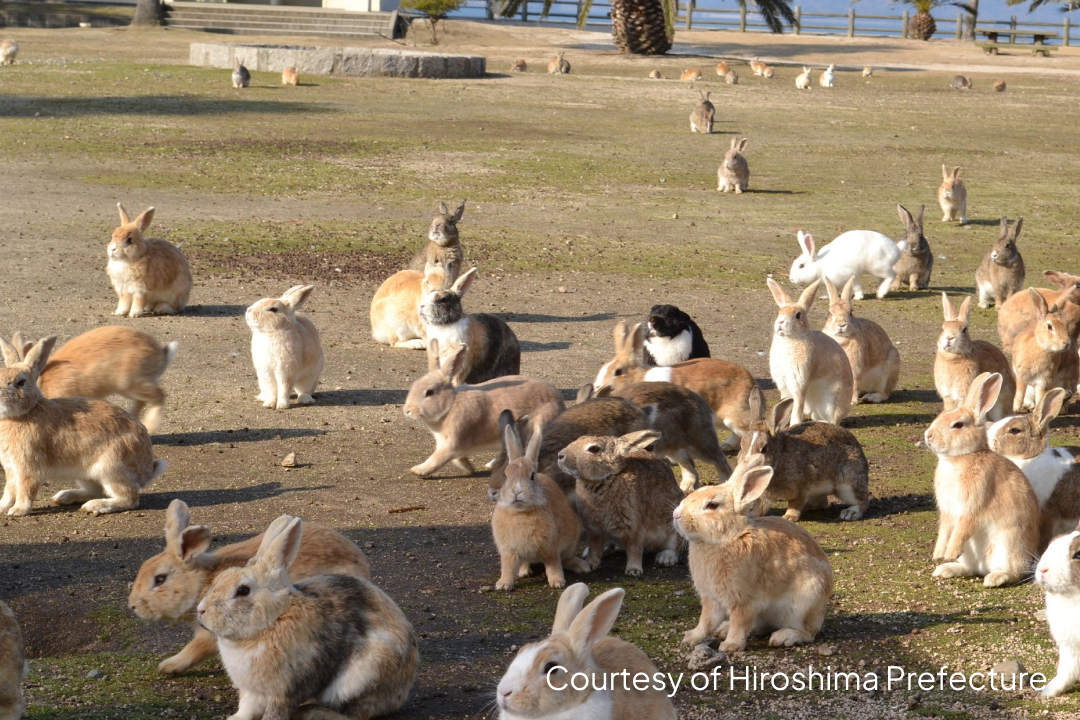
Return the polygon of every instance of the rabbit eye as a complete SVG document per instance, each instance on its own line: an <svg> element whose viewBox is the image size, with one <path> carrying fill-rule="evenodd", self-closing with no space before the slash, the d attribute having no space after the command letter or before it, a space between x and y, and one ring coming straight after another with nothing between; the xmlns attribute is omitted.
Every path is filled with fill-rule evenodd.
<svg viewBox="0 0 1080 720"><path fill-rule="evenodd" d="M961 329L961 333L966 334L968 330L968 329L966 326Z"/></svg>
<svg viewBox="0 0 1080 720"><path fill-rule="evenodd" d="M556 662L550 661L544 665L543 674L546 675L553 671L555 668L559 667Z"/></svg>
<svg viewBox="0 0 1080 720"><path fill-rule="evenodd" d="M1020 434L1020 428L1014 427L1009 429L1009 434L1016 435Z"/></svg>
<svg viewBox="0 0 1080 720"><path fill-rule="evenodd" d="M715 510L719 508L719 504L716 500L711 500L704 505L705 509L710 510Z"/></svg>
<svg viewBox="0 0 1080 720"><path fill-rule="evenodd" d="M601 450L600 446L595 444L591 444L586 449L588 453L595 454L600 454Z"/></svg>
<svg viewBox="0 0 1080 720"><path fill-rule="evenodd" d="M434 389L429 389L425 391L424 396L426 397L430 397L434 395Z"/></svg>
<svg viewBox="0 0 1080 720"><path fill-rule="evenodd" d="M1072 557L1073 561L1080 560L1080 551L1077 551Z"/></svg>
<svg viewBox="0 0 1080 720"><path fill-rule="evenodd" d="M958 422L954 422L951 426L952 429L961 429L964 427L965 423L962 421L956 421Z"/></svg>
<svg viewBox="0 0 1080 720"><path fill-rule="evenodd" d="M160 586L166 582L167 576L164 574L159 574L154 577L153 581L154 587Z"/></svg>
<svg viewBox="0 0 1080 720"><path fill-rule="evenodd" d="M614 370L614 375L617 377L621 376L625 374L625 369L621 368Z"/></svg>
<svg viewBox="0 0 1080 720"><path fill-rule="evenodd" d="M801 319L801 311L797 312L796 311L795 318L796 320Z"/></svg>
<svg viewBox="0 0 1080 720"><path fill-rule="evenodd" d="M275 307L271 307L267 309L269 310L268 311L272 313L277 313L278 311L279 310Z"/></svg>
<svg viewBox="0 0 1080 720"><path fill-rule="evenodd" d="M1048 323L1047 325L1047 329L1052 332L1054 331L1052 324Z"/></svg>
<svg viewBox="0 0 1080 720"><path fill-rule="evenodd" d="M21 377L16 381L15 386L16 388L20 388L24 387L26 383L26 379Z"/></svg>
<svg viewBox="0 0 1080 720"><path fill-rule="evenodd" d="M249 586L245 585L241 585L236 589L235 596L238 597L245 597L250 595L250 590Z"/></svg>
<svg viewBox="0 0 1080 720"><path fill-rule="evenodd" d="M133 240L131 237L127 237L125 241L125 244L128 245L132 244Z"/></svg>

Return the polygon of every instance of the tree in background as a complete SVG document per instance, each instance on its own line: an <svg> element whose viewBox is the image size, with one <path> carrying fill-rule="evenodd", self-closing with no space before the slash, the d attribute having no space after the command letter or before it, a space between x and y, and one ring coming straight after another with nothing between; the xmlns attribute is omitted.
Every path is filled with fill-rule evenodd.
<svg viewBox="0 0 1080 720"><path fill-rule="evenodd" d="M978 6L979 0L968 0L968 2L954 2L953 4L964 12L963 27L963 40L973 43L976 39L975 34L978 15Z"/></svg>
<svg viewBox="0 0 1080 720"><path fill-rule="evenodd" d="M450 13L460 8L465 0L402 0L398 8L402 10L419 14L427 21L431 34L432 45L438 45L437 24Z"/></svg>
<svg viewBox="0 0 1080 720"><path fill-rule="evenodd" d="M161 25L163 14L161 0L137 0L136 10L130 26L156 26Z"/></svg>
<svg viewBox="0 0 1080 720"><path fill-rule="evenodd" d="M613 40L622 52L649 55L663 54L671 50L674 34L678 0L611 0L611 17ZM780 33L785 25L794 26L796 21L791 6L791 0L750 0L750 5L758 11L773 32ZM496 0L499 15L509 17L519 13L521 9L529 0ZM582 0L578 21L579 28L585 26L593 0ZM543 0L542 19L548 15L555 0ZM747 0L738 0L740 7L747 7Z"/></svg>

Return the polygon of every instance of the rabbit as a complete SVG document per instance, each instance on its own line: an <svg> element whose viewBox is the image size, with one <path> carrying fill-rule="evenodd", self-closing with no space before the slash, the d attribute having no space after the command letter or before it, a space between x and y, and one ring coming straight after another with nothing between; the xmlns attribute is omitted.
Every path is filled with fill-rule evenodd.
<svg viewBox="0 0 1080 720"><path fill-rule="evenodd" d="M298 86L299 82L299 76L295 66L287 66L282 70L281 84L284 85Z"/></svg>
<svg viewBox="0 0 1080 720"><path fill-rule="evenodd" d="M690 116L690 128L692 133L698 133L711 134L713 130L713 123L715 115L715 107L710 101L711 92L707 93L699 90L699 94L701 102L696 106Z"/></svg>
<svg viewBox="0 0 1080 720"><path fill-rule="evenodd" d="M680 76L680 81L689 82L694 82L699 80L703 77L701 71L697 68L691 68L683 71Z"/></svg>
<svg viewBox="0 0 1080 720"><path fill-rule="evenodd" d="M970 77L961 75L957 75L952 78L950 85L951 89L963 90L970 90L973 86Z"/></svg>
<svg viewBox="0 0 1080 720"><path fill-rule="evenodd" d="M812 68L803 67L803 72L797 76L795 81L797 89L811 89L811 76Z"/></svg>
<svg viewBox="0 0 1080 720"><path fill-rule="evenodd" d="M928 289L934 261L933 252L923 232L925 204L920 206L917 217L913 217L909 211L901 205L896 206L905 228L905 235L896 242L902 253L894 266L896 277L891 290L898 290L907 282L909 291Z"/></svg>
<svg viewBox="0 0 1080 720"><path fill-rule="evenodd" d="M505 470L506 480L499 492L492 518L492 532L501 558L501 575L494 587L498 590L512 590L517 578L529 576L532 563L544 563L549 586L555 588L565 588L564 569L578 574L590 571L587 563L574 555L581 533L579 520L566 495L550 477L537 471L543 430L534 429L524 454L515 428L512 424L505 427L504 436L508 463Z"/></svg>
<svg viewBox="0 0 1080 720"><path fill-rule="evenodd" d="M871 77L873 74L873 68L870 66L864 66L862 73L862 77Z"/></svg>
<svg viewBox="0 0 1080 720"><path fill-rule="evenodd" d="M162 346L149 334L126 326L106 326L91 330L75 337L53 352L38 379L38 385L45 398L84 397L105 399L114 394L119 394L133 401L132 415L138 419L144 407L148 408L142 422L151 435L160 423L165 396L159 384L161 377L172 362L180 345L175 341ZM24 357L34 343L26 340L17 331L11 341L19 357Z"/></svg>
<svg viewBox="0 0 1080 720"><path fill-rule="evenodd" d="M1012 461L1024 473L1036 495L1040 508L1039 552L1043 551L1054 537L1072 531L1080 520L1080 464L1076 463L1080 452L1078 447L1051 447L1049 440L1049 424L1059 413L1069 394L1066 390L1055 388L1046 393L1030 414L1007 417L992 424L987 431L989 448Z"/></svg>
<svg viewBox="0 0 1080 720"><path fill-rule="evenodd" d="M959 176L961 168L956 166L951 172L942 164L943 181L938 190L938 198L943 214L943 222L950 222L958 220L961 225L966 224L966 187Z"/></svg>
<svg viewBox="0 0 1080 720"><path fill-rule="evenodd" d="M835 64L830 64L827 69L822 72L819 76L819 83L822 88L830 88L834 87L836 75L835 70Z"/></svg>
<svg viewBox="0 0 1080 720"><path fill-rule="evenodd" d="M576 478L576 505L588 538L587 562L591 571L599 567L607 539L612 538L626 549L625 575L640 576L643 572L643 552L656 552L655 565L667 568L678 563L682 547L680 538L671 525L671 513L684 497L668 462L649 450L662 436L654 430L641 430L618 437L602 436L582 436L559 452L558 461L560 469Z"/></svg>
<svg viewBox="0 0 1080 720"><path fill-rule="evenodd" d="M766 79L773 79L775 72L773 66L768 66L763 70L762 76Z"/></svg>
<svg viewBox="0 0 1080 720"><path fill-rule="evenodd" d="M627 399L641 407L645 415L647 427L661 433L661 437L655 442L654 451L680 466L681 472L680 488L689 493L698 487L699 481L695 460L707 462L715 468L721 483L731 475L731 468L721 449L715 428L712 410L702 396L686 388L667 382L639 382L623 385L611 391L612 395ZM598 395L608 389L600 388Z"/></svg>
<svg viewBox="0 0 1080 720"><path fill-rule="evenodd" d="M1007 217L1002 217L1000 223L999 238L983 258L975 273L980 308L988 309L990 300L994 301L995 308L1000 308L1010 296L1022 289L1026 276L1025 265L1017 247L1017 240L1022 228L1023 217L1019 218L1013 226L1009 227Z"/></svg>
<svg viewBox="0 0 1080 720"><path fill-rule="evenodd" d="M803 253L792 264L789 274L790 281L797 285L806 285L822 277L826 277L837 287L843 287L849 278L854 277L854 299L862 301L864 296L861 275L871 275L881 280L877 290L877 297L882 300L890 290L896 276L895 266L901 255L903 248L881 233L857 230L843 233L817 252L811 234L798 231L798 240Z"/></svg>
<svg viewBox="0 0 1080 720"><path fill-rule="evenodd" d="M149 312L159 315L172 315L182 313L188 302L192 287L192 277L187 259L178 247L162 239L144 237L144 233L150 225L156 208L150 207L132 221L118 202L121 224L113 233L107 249L108 261L106 272L119 299L114 315L139 317Z"/></svg>
<svg viewBox="0 0 1080 720"><path fill-rule="evenodd" d="M969 393L969 388L976 377L987 372L1001 374L1002 382L997 404L988 411L989 420L999 420L1011 411L1015 397L1016 385L1009 363L1002 351L989 342L971 339L969 331L971 297L965 297L958 313L948 296L942 292L944 320L938 342L934 365L934 375L935 387L944 404L944 411L948 412L959 408Z"/></svg>
<svg viewBox="0 0 1080 720"><path fill-rule="evenodd" d="M650 71L649 76L650 79L664 79L661 73L658 68L654 68L654 69Z"/></svg>
<svg viewBox="0 0 1080 720"><path fill-rule="evenodd" d="M1046 616L1052 637L1058 649L1059 656L1055 677L1041 689L1041 694L1046 697L1060 696L1073 687L1080 678L1080 633L1075 619L1080 609L1080 559L1080 531L1074 530L1053 540L1039 559L1035 572L1035 582L1045 593Z"/></svg>
<svg viewBox="0 0 1080 720"><path fill-rule="evenodd" d="M468 348L468 352L454 379L455 384L478 384L500 377L519 374L521 351L516 335L506 322L495 315L480 313L466 314L462 306L462 298L469 290L476 276L477 268L472 268L456 280L450 287L429 292L420 300L419 313L425 329L425 336L429 342L433 339Z"/></svg>
<svg viewBox="0 0 1080 720"><path fill-rule="evenodd" d="M617 397L593 397L593 385L587 384L578 390L577 403L548 421L544 427L538 458L539 472L552 479L569 497L575 493L576 479L562 471L558 464L558 453L577 438L586 435L620 436L634 431L647 429L645 413L631 401ZM522 442L532 442L533 420L527 415L515 417L513 411L505 410L500 415L499 421L501 428L513 423ZM488 493L490 500L496 501L505 480L508 458L502 453L491 468Z"/></svg>
<svg viewBox="0 0 1080 720"><path fill-rule="evenodd" d="M233 89L247 88L250 84L251 76L249 71L241 61L237 59L235 68L231 76Z"/></svg>
<svg viewBox="0 0 1080 720"><path fill-rule="evenodd" d="M541 428L565 409L561 394L553 385L542 380L521 376L505 376L476 385L467 384L453 385L450 380L457 375L468 351L467 347L459 348L448 362L441 363L438 340L432 339L428 353L428 373L413 383L403 407L405 416L424 422L435 438L435 450L424 463L411 468L409 472L427 478L451 461L469 475L476 473L467 456L472 453L500 449L502 430L499 425L499 415L506 408L516 417L528 414Z"/></svg>
<svg viewBox="0 0 1080 720"><path fill-rule="evenodd" d="M727 193L730 189L739 195L748 189L750 174L748 164L743 154L749 138L742 138L732 137L730 148L718 170L718 190Z"/></svg>
<svg viewBox="0 0 1080 720"><path fill-rule="evenodd" d="M10 38L5 38L0 44L0 65L11 65L15 63L19 48L17 42Z"/></svg>
<svg viewBox="0 0 1080 720"><path fill-rule="evenodd" d="M18 720L23 717L25 702L21 684L29 672L23 637L16 616L7 604L0 600L0 720Z"/></svg>
<svg viewBox="0 0 1080 720"><path fill-rule="evenodd" d="M1009 355L1012 351L1012 345L1017 335L1035 321L1035 312L1029 293L1017 292L1011 295L998 310L998 331L1003 350ZM1042 274L1059 289L1036 288L1036 290L1048 303L1055 302L1060 293L1060 289L1072 289L1063 311L1070 324L1070 335L1080 331L1080 276L1071 275L1067 273L1047 270Z"/></svg>
<svg viewBox="0 0 1080 720"><path fill-rule="evenodd" d="M870 502L868 479L869 466L859 442L850 431L830 423L806 422L789 427L793 401L787 397L776 405L767 419L755 422L750 432L743 436L738 457L739 463L754 455L762 454L774 473L763 497L762 514L776 500L787 500L786 519L797 522L803 510L827 507L829 495L833 495L849 506L840 512L841 520L858 520L865 514ZM755 388L750 400L756 414L763 415L765 404L761 389Z"/></svg>
<svg viewBox="0 0 1080 720"><path fill-rule="evenodd" d="M739 440L756 418L751 416L748 401L751 390L755 385L754 378L748 370L736 364L715 358L698 358L675 364L669 367L648 367L643 362L644 326L638 323L631 330L625 322L619 322L614 329L615 358L601 367L593 384L597 388L610 384L616 389L624 384L646 381L664 381L680 385L701 395L713 410L715 426L725 427L733 433L722 446L727 452L738 448Z"/></svg>
<svg viewBox="0 0 1080 720"><path fill-rule="evenodd" d="M981 373L972 384L961 406L938 415L924 435L925 445L939 457L934 479L935 498L939 509L939 530L933 556L936 567L932 576L943 578L982 576L986 588L1018 583L1029 569L1039 539L1039 508L1036 496L1025 476L1016 465L989 449L985 424L990 412L997 404L1003 377L997 373Z"/></svg>
<svg viewBox="0 0 1080 720"><path fill-rule="evenodd" d="M517 59L511 67L511 72L527 72L528 67L526 61L523 59Z"/></svg>
<svg viewBox="0 0 1080 720"><path fill-rule="evenodd" d="M689 315L673 305L659 304L651 307L645 325L645 335L643 351L644 364L655 366L670 366L686 360L705 357L710 357L710 350L700 328Z"/></svg>
<svg viewBox="0 0 1080 720"><path fill-rule="evenodd" d="M440 203L439 213L433 216L428 235L429 241L421 251L417 253L411 261L408 270L427 272L434 267L443 268L445 283L450 284L457 280L463 269L464 257L459 238L457 224L462 218L466 201L462 201L452 214L445 203Z"/></svg>
<svg viewBox="0 0 1080 720"><path fill-rule="evenodd" d="M1012 366L1016 380L1016 390L1013 408L1016 412L1033 408L1040 403L1046 392L1053 388L1061 388L1072 394L1080 381L1080 358L1077 353L1076 336L1070 333L1069 323L1064 312L1068 298L1073 292L1072 288L1063 290L1049 307L1045 298L1035 288L1029 288L1028 292L1035 310L1035 321L1017 335L1014 341Z"/></svg>
<svg viewBox="0 0 1080 720"><path fill-rule="evenodd" d="M721 61L716 67L716 74L720 77L725 77L730 69L728 65L725 61Z"/></svg>
<svg viewBox="0 0 1080 720"><path fill-rule="evenodd" d="M211 531L207 525L190 525L190 510L184 501L175 498L167 508L164 532L165 550L142 563L129 594L128 604L138 617L147 620L194 621L196 606L217 576L227 568L243 566L255 555L263 536L258 536L210 551ZM289 569L290 580L296 582L318 575L337 573L370 579L369 564L362 551L344 535L314 523L307 525L296 560ZM195 623L194 637L179 653L161 662L156 669L162 674L173 675L184 673L217 653L216 641L209 631Z"/></svg>
<svg viewBox="0 0 1080 720"><path fill-rule="evenodd" d="M764 71L768 68L767 64L756 58L749 63L750 68L755 76L764 76Z"/></svg>
<svg viewBox="0 0 1080 720"><path fill-rule="evenodd" d="M1007 88L1005 81L1000 79L996 79L993 84L993 88L995 92L1004 92Z"/></svg>
<svg viewBox="0 0 1080 720"><path fill-rule="evenodd" d="M295 393L300 406L315 403L312 393L316 390L324 364L324 356L319 333L310 319L296 313L303 308L314 289L315 285L297 285L289 289L279 298L264 298L246 309L245 320L252 333L252 358L258 378L259 390L258 400L267 408L286 409L290 408L290 394Z"/></svg>
<svg viewBox="0 0 1080 720"><path fill-rule="evenodd" d="M365 579L343 574L323 574L293 584L288 574L302 547L303 522L285 514L268 526L255 556L244 566L221 570L196 608L198 623L216 635L222 662L239 694L239 707L233 719L287 720L295 717L318 718L370 718L395 711L405 703L417 676L419 656L415 632L397 605L383 591Z"/></svg>
<svg viewBox="0 0 1080 720"><path fill-rule="evenodd" d="M855 389L851 365L843 349L834 339L819 331L811 330L808 315L821 281L816 281L804 290L798 302L794 303L784 289L770 277L767 282L779 310L774 326L769 358L771 376L783 398L793 398L792 424L797 425L807 419L837 424L848 414Z"/></svg>
<svg viewBox="0 0 1080 720"><path fill-rule="evenodd" d="M718 636L722 641L719 649L728 654L744 650L751 634L771 633L768 644L782 647L811 642L820 630L833 587L833 573L824 551L805 529L785 519L774 517L750 518L747 512L766 491L773 473L761 455L752 455L740 463L727 483L704 487L683 499L673 514L675 528L689 543L689 565L695 589L701 600L702 608L698 625L684 635L682 643L693 646Z"/></svg>
<svg viewBox="0 0 1080 720"><path fill-rule="evenodd" d="M645 653L630 643L607 636L617 618L624 596L624 589L613 588L600 595L582 609L589 590L585 584L577 583L566 589L559 599L551 635L547 639L522 646L497 686L495 703L499 711L499 720L664 720L676 720L677 715L670 699L661 689L636 690L625 683L613 683L610 690L594 691L592 681L579 690L569 682L575 676L594 674L654 677L658 672Z"/></svg>
<svg viewBox="0 0 1080 720"><path fill-rule="evenodd" d="M571 70L571 66L569 62L564 59L564 51L560 51L557 56L548 62L548 70L549 74L570 74Z"/></svg>
<svg viewBox="0 0 1080 720"><path fill-rule="evenodd" d="M443 266L435 264L422 271L406 270L397 272L382 283L372 298L370 313L373 340L396 348L411 349L426 349L425 329L419 313L420 302L428 294L446 287L446 272Z"/></svg>
<svg viewBox="0 0 1080 720"><path fill-rule="evenodd" d="M725 74L724 78L726 84L730 85L734 85L738 84L739 76L737 72L733 69L729 69L729 71Z"/></svg>
<svg viewBox="0 0 1080 720"><path fill-rule="evenodd" d="M38 341L23 355L6 340L0 338L0 344L6 367L0 371L0 463L5 471L6 483L0 505L0 514L23 516L28 515L43 480L76 477L79 488L56 493L51 501L55 506L82 503L81 510L96 515L138 508L139 492L166 470L165 460L154 460L151 442L146 428L121 408L104 400L81 398L46 399L36 384L57 337L50 336Z"/></svg>
<svg viewBox="0 0 1080 720"><path fill-rule="evenodd" d="M900 354L888 335L879 324L870 319L854 317L852 306L852 286L854 278L848 280L840 295L827 277L824 281L830 300L830 306L823 332L839 344L847 356L852 370L854 385L852 405L858 404L860 400L871 403L885 403L897 385L900 369Z"/></svg>

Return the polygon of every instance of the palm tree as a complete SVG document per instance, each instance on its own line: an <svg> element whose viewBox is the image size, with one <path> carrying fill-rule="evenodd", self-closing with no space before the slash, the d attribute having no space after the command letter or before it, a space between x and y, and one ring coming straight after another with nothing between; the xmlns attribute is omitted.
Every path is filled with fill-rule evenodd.
<svg viewBox="0 0 1080 720"><path fill-rule="evenodd" d="M670 50L672 44L678 0L611 0L611 16L613 39L622 52L650 55L663 54ZM791 0L750 0L750 4L759 12L772 31L780 33L785 25L794 26L796 20L791 7ZM499 16L508 17L517 14L528 0L496 0ZM578 20L578 27L584 27L592 4L592 0L582 0ZM547 16L555 0L543 0L542 18ZM747 0L737 0L742 8L747 6Z"/></svg>

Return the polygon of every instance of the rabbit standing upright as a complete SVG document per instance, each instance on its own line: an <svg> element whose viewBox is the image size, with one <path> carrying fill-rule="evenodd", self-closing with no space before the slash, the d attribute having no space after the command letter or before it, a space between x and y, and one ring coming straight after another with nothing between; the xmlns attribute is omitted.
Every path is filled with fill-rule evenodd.
<svg viewBox="0 0 1080 720"><path fill-rule="evenodd" d="M319 333L310 319L296 313L304 306L314 289L314 285L299 285L291 288L280 298L266 298L258 301L246 310L245 320L252 331L252 357L258 378L260 392L258 398L265 408L289 409L291 393L296 393L298 405L306 405L315 403L312 394L317 386L325 362Z"/></svg>
<svg viewBox="0 0 1080 720"><path fill-rule="evenodd" d="M830 88L834 87L836 75L835 70L835 64L830 64L827 69L823 71L819 77L819 84L824 88Z"/></svg>
<svg viewBox="0 0 1080 720"><path fill-rule="evenodd" d="M119 300L114 315L138 317L148 313L160 315L173 315L182 312L186 306L192 289L192 278L188 261L179 248L162 239L143 237L153 219L155 210L152 206L131 221L123 206L118 204L121 224L113 233L107 249L108 261L106 271Z"/></svg>
<svg viewBox="0 0 1080 720"><path fill-rule="evenodd" d="M848 280L840 294L826 277L824 281L830 300L829 314L823 332L840 344L847 356L851 366L854 382L852 404L857 404L861 399L871 403L886 402L897 384L901 365L899 352L883 328L877 323L871 320L854 316L852 305L852 286L854 278Z"/></svg>
<svg viewBox="0 0 1080 720"><path fill-rule="evenodd" d="M698 133L711 134L713 130L713 124L715 116L715 108L710 100L711 92L707 93L699 90L700 101L693 111L690 116L690 128L692 133Z"/></svg>
<svg viewBox="0 0 1080 720"><path fill-rule="evenodd" d="M803 67L803 72L797 76L795 81L797 89L811 89L811 76L812 68Z"/></svg>
<svg viewBox="0 0 1080 720"><path fill-rule="evenodd" d="M432 267L441 267L445 274L444 283L452 283L461 275L464 258L457 225L463 217L466 201L462 200L452 213L445 203L440 203L439 213L433 215L428 234L428 243L412 259L407 269L427 273Z"/></svg>
<svg viewBox="0 0 1080 720"><path fill-rule="evenodd" d="M251 76L249 71L240 59L236 59L235 68L231 74L232 85L234 89L247 88L250 84Z"/></svg>
<svg viewBox="0 0 1080 720"><path fill-rule="evenodd" d="M282 515L267 528L255 557L247 565L221 571L197 607L198 622L216 635L222 662L239 694L239 706L234 719L288 720L295 717L322 718L372 718L392 712L404 705L417 676L419 656L415 631L397 605L378 587L359 577L337 574L318 575L293 585L288 574L301 548L303 525L301 519Z"/></svg>
<svg viewBox="0 0 1080 720"><path fill-rule="evenodd" d="M892 290L899 290L906 281L909 291L928 289L934 261L933 253L923 231L923 222L925 205L920 206L917 217L913 217L911 213L901 205L897 205L898 212L905 227L905 235L897 241L897 245L901 250L901 254L894 267L896 276Z"/></svg>
<svg viewBox="0 0 1080 720"><path fill-rule="evenodd" d="M1068 299L1074 291L1070 288L1062 290L1049 306L1043 295L1033 288L1028 288L1028 293L1035 311L1035 322L1017 334L1013 344L1013 358L1012 365L1016 380L1016 392L1013 411L1031 409L1040 404L1047 391L1054 388L1060 388L1072 393L1080 381L1080 358L1077 353L1075 332L1080 328L1071 326L1068 310Z"/></svg>
<svg viewBox="0 0 1080 720"><path fill-rule="evenodd" d="M1035 572L1035 583L1045 591L1046 618L1059 654L1055 677L1041 690L1043 696L1050 697L1060 696L1075 685L1080 678L1080 627L1075 620L1080 614L1080 569L1077 558L1080 553L1080 529L1055 538L1039 559Z"/></svg>
<svg viewBox="0 0 1080 720"><path fill-rule="evenodd" d="M969 389L974 379L982 373L991 372L1001 374L1002 382L997 403L987 412L990 420L999 420L1012 410L1016 389L1016 384L1009 362L1002 351L991 343L971 338L969 327L971 308L971 298L966 296L958 312L944 291L942 295L944 320L938 341L934 365L934 376L935 388L942 400L946 411L958 408L968 395Z"/></svg>
<svg viewBox="0 0 1080 720"><path fill-rule="evenodd" d="M996 308L1001 308L1008 298L1022 288L1026 277L1025 265L1017 247L1017 241L1023 225L1023 217L1019 218L1013 226L1009 227L1007 217L1002 217L1000 223L999 238L985 255L976 271L976 281L980 308L988 308L992 299Z"/></svg>
<svg viewBox="0 0 1080 720"><path fill-rule="evenodd" d="M732 137L730 148L718 170L718 190L727 193L730 189L739 195L748 189L750 174L748 164L743 154L749 138L742 138Z"/></svg>
<svg viewBox="0 0 1080 720"><path fill-rule="evenodd" d="M961 166L956 167L950 172L944 164L942 165L943 181L939 187L938 194L939 203L944 214L942 222L950 222L958 219L961 225L966 224L966 204L967 200L966 187L960 177Z"/></svg>

